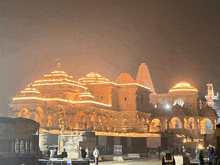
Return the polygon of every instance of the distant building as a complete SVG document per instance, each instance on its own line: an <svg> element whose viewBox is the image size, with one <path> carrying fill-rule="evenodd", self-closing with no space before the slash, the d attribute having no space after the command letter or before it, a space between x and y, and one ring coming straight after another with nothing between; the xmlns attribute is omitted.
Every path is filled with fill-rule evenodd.
<svg viewBox="0 0 220 165"><path fill-rule="evenodd" d="M112 147L116 144L121 144L125 150L131 149L136 152L144 151L147 145L154 139L163 139L154 145L156 149L162 143L163 147L167 146L170 137L167 137L166 132L172 132L173 136L177 137L182 140L187 137L191 139L201 139L201 134L212 133L216 124L218 117L214 110L208 107L199 108L197 100L198 96L197 89L186 83L182 83L178 84L169 90L168 94L156 94L149 72L146 64L142 63L139 69L136 81L127 73L122 73L116 81L112 82L97 73L92 72L77 80L75 80L58 66L56 70L29 85L21 92L19 96L14 97L10 105L13 109L13 116L33 119L41 124L41 133L47 132L53 134L72 134L76 131L91 131L95 132L97 139L99 145ZM210 120L213 126L212 130L208 132L205 124L207 120Z"/></svg>

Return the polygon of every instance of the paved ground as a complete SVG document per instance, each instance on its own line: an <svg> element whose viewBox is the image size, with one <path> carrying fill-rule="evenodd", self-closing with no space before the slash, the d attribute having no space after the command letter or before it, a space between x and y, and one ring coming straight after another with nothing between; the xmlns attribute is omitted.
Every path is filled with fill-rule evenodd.
<svg viewBox="0 0 220 165"><path fill-rule="evenodd" d="M151 155L147 158L142 158L130 160L120 161L107 161L99 162L99 165L161 165L162 163L162 159L158 159L157 155ZM90 165L95 165L95 163L90 163Z"/></svg>
<svg viewBox="0 0 220 165"><path fill-rule="evenodd" d="M120 161L113 161L99 162L99 165L160 165L162 164L162 160L154 159L145 159L147 158L143 159L130 160ZM95 165L95 163L90 163L90 165Z"/></svg>

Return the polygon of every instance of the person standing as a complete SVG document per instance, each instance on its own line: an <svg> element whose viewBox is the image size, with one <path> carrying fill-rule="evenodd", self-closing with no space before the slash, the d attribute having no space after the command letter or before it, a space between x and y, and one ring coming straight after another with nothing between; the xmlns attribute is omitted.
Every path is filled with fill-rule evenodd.
<svg viewBox="0 0 220 165"><path fill-rule="evenodd" d="M146 147L145 152L146 157L148 157L149 149L150 148Z"/></svg>
<svg viewBox="0 0 220 165"><path fill-rule="evenodd" d="M52 157L55 158L57 157L57 147L55 148L54 149L52 153Z"/></svg>
<svg viewBox="0 0 220 165"><path fill-rule="evenodd" d="M172 145L170 153L172 155L174 155L174 147Z"/></svg>
<svg viewBox="0 0 220 165"><path fill-rule="evenodd" d="M198 161L199 153L198 147L197 149L196 147L195 153L196 157L196 161Z"/></svg>
<svg viewBox="0 0 220 165"><path fill-rule="evenodd" d="M211 147L210 146L208 155L209 157L209 165L212 165L212 161L213 157L214 149L215 148Z"/></svg>
<svg viewBox="0 0 220 165"><path fill-rule="evenodd" d="M48 145L44 155L46 157L50 157L50 150Z"/></svg>
<svg viewBox="0 0 220 165"><path fill-rule="evenodd" d="M166 154L167 155L163 156L162 161L162 165L175 165L175 160L173 155L171 155L169 150L166 150Z"/></svg>
<svg viewBox="0 0 220 165"><path fill-rule="evenodd" d="M86 153L85 149L82 148L81 150L81 154L82 158L86 158L87 152Z"/></svg>
<svg viewBox="0 0 220 165"><path fill-rule="evenodd" d="M98 163L99 151L96 146L94 152L93 150L93 154L95 161L95 165L98 165Z"/></svg>
<svg viewBox="0 0 220 165"><path fill-rule="evenodd" d="M214 151L212 155L212 165L217 165L217 157L218 157L217 153L217 149L214 149Z"/></svg>
<svg viewBox="0 0 220 165"><path fill-rule="evenodd" d="M204 161L202 153L202 150L200 150L199 155L199 165L204 165Z"/></svg>
<svg viewBox="0 0 220 165"><path fill-rule="evenodd" d="M66 150L64 148L64 150L61 154L62 159L63 158L68 157Z"/></svg>
<svg viewBox="0 0 220 165"><path fill-rule="evenodd" d="M161 148L162 147L158 146L158 158L160 159Z"/></svg>

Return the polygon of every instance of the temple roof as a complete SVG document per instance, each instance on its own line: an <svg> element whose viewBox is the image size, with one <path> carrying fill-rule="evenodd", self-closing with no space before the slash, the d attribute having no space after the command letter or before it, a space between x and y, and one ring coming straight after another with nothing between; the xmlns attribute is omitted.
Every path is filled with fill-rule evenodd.
<svg viewBox="0 0 220 165"><path fill-rule="evenodd" d="M174 87L169 90L169 94L171 92L184 92L182 91L189 92L198 92L197 88L196 88L192 86L188 83L184 82L179 82L181 83L176 84Z"/></svg>
<svg viewBox="0 0 220 165"><path fill-rule="evenodd" d="M90 73L79 79L79 82L84 84L91 83L98 83L109 82L109 80L99 74L95 72L90 72Z"/></svg>
<svg viewBox="0 0 220 165"><path fill-rule="evenodd" d="M199 115L199 116L206 117L217 117L218 119L218 115L215 110L216 109L214 109L211 107L207 105L208 106L206 106L200 110Z"/></svg>
<svg viewBox="0 0 220 165"><path fill-rule="evenodd" d="M78 81L74 80L72 76L70 76L64 71L58 70L54 70L56 71L53 71L49 74L48 75L44 75L44 77L38 80L34 81L35 82L31 85L34 87L34 86L51 85L61 85L65 84L70 85L75 85L79 84Z"/></svg>
<svg viewBox="0 0 220 165"><path fill-rule="evenodd" d="M130 74L126 73L122 73L118 78L116 81L117 84L123 84L130 83L134 83L134 81Z"/></svg>
<svg viewBox="0 0 220 165"><path fill-rule="evenodd" d="M32 87L32 85L28 85L25 89L26 90L21 91L20 97L21 96L26 96L24 97L29 96L40 96L41 95L39 91L35 88Z"/></svg>
<svg viewBox="0 0 220 165"><path fill-rule="evenodd" d="M79 94L78 97L79 98L81 99L79 100L94 100L94 96L90 94L92 93L89 92L83 92Z"/></svg>

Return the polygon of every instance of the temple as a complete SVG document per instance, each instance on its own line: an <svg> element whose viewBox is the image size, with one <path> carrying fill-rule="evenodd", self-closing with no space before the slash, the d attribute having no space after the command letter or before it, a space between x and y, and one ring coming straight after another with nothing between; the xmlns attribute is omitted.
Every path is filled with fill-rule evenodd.
<svg viewBox="0 0 220 165"><path fill-rule="evenodd" d="M91 72L77 80L62 70L60 66L55 70L30 84L21 92L19 96L14 97L10 106L13 110L13 117L20 117L32 119L40 123L40 134L46 133L57 135L63 134L66 135L71 135L78 131L94 132L97 140L97 145L104 146L114 147L114 145L122 145L123 152L144 152L146 146L153 149L161 145L163 149L171 145L175 145L180 151L185 142L193 142L212 143L213 134L218 117L214 109L198 101L198 90L186 82L182 82L176 85L166 94L156 94L147 65L142 63L138 71L136 80L133 79L129 73L122 73L115 82L111 82L110 80L95 72ZM204 141L204 134L207 135Z"/></svg>

